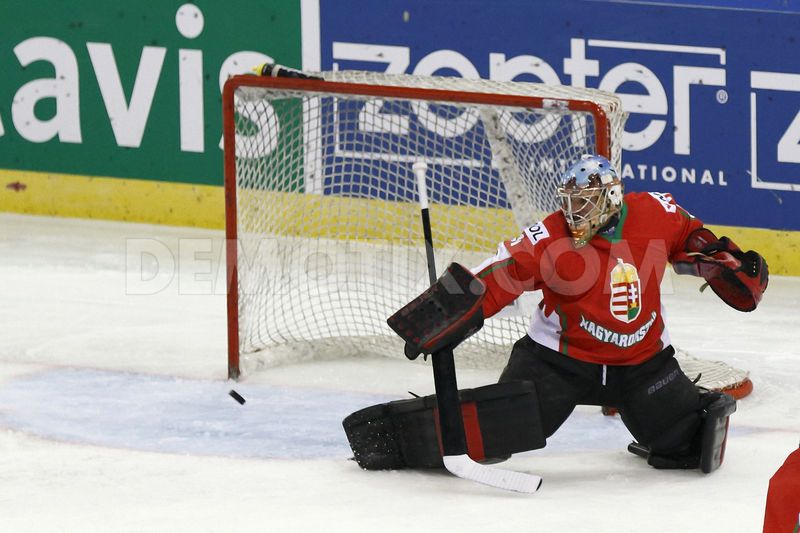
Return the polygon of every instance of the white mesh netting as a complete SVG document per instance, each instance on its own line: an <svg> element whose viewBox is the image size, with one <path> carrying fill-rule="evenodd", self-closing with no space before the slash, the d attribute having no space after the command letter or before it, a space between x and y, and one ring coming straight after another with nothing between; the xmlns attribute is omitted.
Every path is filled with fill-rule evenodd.
<svg viewBox="0 0 800 533"><path fill-rule="evenodd" d="M385 319L427 287L427 273L412 163L423 159L428 165L427 181L438 270L455 260L471 268L493 253L499 242L517 235L521 229L557 207L554 188L559 174L583 153L597 151L598 142L605 142L613 162L619 167L621 134L625 118L618 97L595 90L458 78L401 76L345 71L323 74L327 81L367 84L385 89L385 95L342 94L331 84L324 92L244 86L235 91L235 131L236 164L235 181L238 239L238 321L240 368L245 372L287 360L369 354L402 357L402 343L387 326ZM458 366L501 368L513 343L525 332L535 298L532 294L487 322L482 330L456 349ZM608 128L598 128L595 114L567 109L568 100L594 101L608 119ZM390 96L392 87L448 90L447 98L425 93L413 98ZM472 104L457 100L466 92L497 95L491 104ZM508 105L513 95L545 98L540 107Z"/></svg>

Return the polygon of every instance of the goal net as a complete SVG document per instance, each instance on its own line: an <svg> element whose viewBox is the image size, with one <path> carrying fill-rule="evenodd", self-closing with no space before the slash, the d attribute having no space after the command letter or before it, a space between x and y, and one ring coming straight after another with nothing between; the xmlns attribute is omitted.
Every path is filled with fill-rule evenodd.
<svg viewBox="0 0 800 533"><path fill-rule="evenodd" d="M289 361L363 355L403 356L403 343L388 326L385 319L429 286L413 164L424 160L437 264L441 270L453 260L472 268L494 252L498 244L558 207L554 189L560 172L586 152L600 153L620 167L622 129L626 117L616 96L597 90L527 83L345 71L321 73L324 80L236 76L227 82L224 93L226 220L228 251L229 376ZM525 334L537 298L526 294L514 304L486 322L485 327L455 350L459 367L503 367L513 343Z"/></svg>

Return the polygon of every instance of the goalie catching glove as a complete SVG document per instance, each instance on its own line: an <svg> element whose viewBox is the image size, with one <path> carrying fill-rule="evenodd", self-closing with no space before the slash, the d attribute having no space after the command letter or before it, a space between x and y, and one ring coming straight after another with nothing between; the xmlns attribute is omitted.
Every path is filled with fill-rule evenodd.
<svg viewBox="0 0 800 533"><path fill-rule="evenodd" d="M673 268L679 274L689 274L704 278L715 293L726 303L735 309L747 312L754 310L758 305L768 284L768 267L766 261L755 251L744 252L727 237L718 238L707 228L701 228L694 231L687 240L685 251L678 254L673 258Z"/></svg>
<svg viewBox="0 0 800 533"><path fill-rule="evenodd" d="M431 354L446 348L453 348L465 339L479 330L483 325L482 301L485 295L485 284L459 263L452 263L441 277L429 288L390 317L386 323L406 342L405 355L410 359L416 359L420 353Z"/></svg>

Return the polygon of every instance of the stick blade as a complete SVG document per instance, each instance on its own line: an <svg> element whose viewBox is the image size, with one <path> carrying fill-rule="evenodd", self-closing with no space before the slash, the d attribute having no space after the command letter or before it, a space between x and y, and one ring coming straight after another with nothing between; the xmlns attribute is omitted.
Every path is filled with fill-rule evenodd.
<svg viewBox="0 0 800 533"><path fill-rule="evenodd" d="M456 476L490 486L506 490L524 493L535 493L540 487L543 480L540 476L507 470L480 464L472 460L468 455L458 455L444 456L443 461L446 469Z"/></svg>

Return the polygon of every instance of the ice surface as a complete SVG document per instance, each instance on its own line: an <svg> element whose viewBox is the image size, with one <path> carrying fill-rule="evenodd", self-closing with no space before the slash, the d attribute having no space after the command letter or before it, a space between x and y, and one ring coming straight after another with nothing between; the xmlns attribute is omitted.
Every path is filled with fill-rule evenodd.
<svg viewBox="0 0 800 533"><path fill-rule="evenodd" d="M580 407L543 450L517 455L502 466L544 476L543 488L534 496L510 493L461 480L442 472L363 472L349 457L340 419L355 409L390 399L434 392L428 363L366 358L312 362L269 369L238 383L226 382L224 280L221 232L0 214L0 531L445 531L740 532L761 531L768 479L800 441L800 399L797 391L800 279L774 277L760 309L750 314L737 313L720 302L695 279L669 278L665 297L673 340L685 350L750 370L755 389L733 416L725 464L715 474L655 471L624 450L631 437L617 418L602 417L596 407ZM497 370L459 370L461 388L494 382ZM241 406L226 394L233 387L248 400Z"/></svg>

